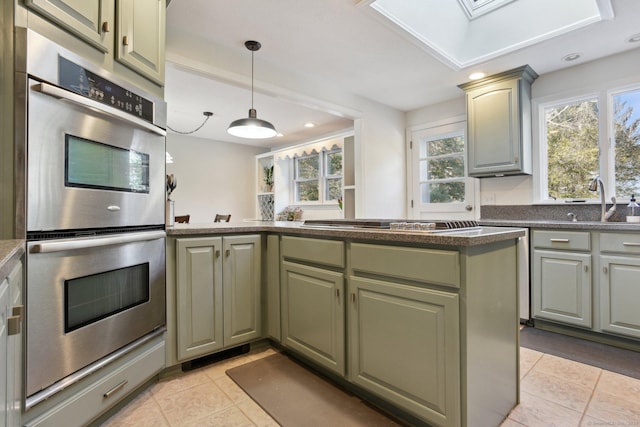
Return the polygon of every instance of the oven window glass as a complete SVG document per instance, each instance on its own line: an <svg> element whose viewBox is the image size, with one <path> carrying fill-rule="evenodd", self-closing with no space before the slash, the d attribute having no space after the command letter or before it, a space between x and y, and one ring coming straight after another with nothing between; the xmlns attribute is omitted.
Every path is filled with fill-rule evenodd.
<svg viewBox="0 0 640 427"><path fill-rule="evenodd" d="M72 187L88 188L141 193L149 193L149 158L148 154L116 147L66 134L65 139L65 186Z"/></svg>
<svg viewBox="0 0 640 427"><path fill-rule="evenodd" d="M149 263L141 264L73 279L65 280L65 332L69 332L95 322L132 307L149 301Z"/></svg>

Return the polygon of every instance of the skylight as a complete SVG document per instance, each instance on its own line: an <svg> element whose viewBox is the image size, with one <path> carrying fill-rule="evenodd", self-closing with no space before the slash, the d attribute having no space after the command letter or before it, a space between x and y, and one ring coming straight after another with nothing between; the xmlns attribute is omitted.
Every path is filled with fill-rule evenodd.
<svg viewBox="0 0 640 427"><path fill-rule="evenodd" d="M463 69L600 21L614 17L610 0L458 0L460 2L436 0L362 0L361 4L366 4L409 37L419 42L429 52L446 64L457 70Z"/></svg>
<svg viewBox="0 0 640 427"><path fill-rule="evenodd" d="M473 19L491 11L495 9L516 0L458 0L463 9L467 15L468 19Z"/></svg>

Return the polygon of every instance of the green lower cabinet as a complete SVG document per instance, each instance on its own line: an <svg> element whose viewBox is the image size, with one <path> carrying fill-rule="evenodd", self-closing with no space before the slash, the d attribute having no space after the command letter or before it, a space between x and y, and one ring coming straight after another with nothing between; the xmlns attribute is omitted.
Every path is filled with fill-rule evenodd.
<svg viewBox="0 0 640 427"><path fill-rule="evenodd" d="M592 328L592 290L591 267L591 253L568 252L541 250L533 250L532 277L533 312L535 317L588 328Z"/></svg>
<svg viewBox="0 0 640 427"><path fill-rule="evenodd" d="M261 237L257 235L216 237L181 238L176 240L176 307L177 359L181 361L188 360L215 352L223 348L247 342L261 337L261 298L260 245Z"/></svg>
<svg viewBox="0 0 640 427"><path fill-rule="evenodd" d="M459 294L378 280L351 276L349 285L350 381L435 425L442 426L460 426L460 367Z"/></svg>
<svg viewBox="0 0 640 427"><path fill-rule="evenodd" d="M281 274L282 330L282 344L307 357L318 364L340 375L345 375L345 324L344 301L344 277L343 273L287 261L283 261Z"/></svg>
<svg viewBox="0 0 640 427"><path fill-rule="evenodd" d="M628 337L640 338L640 310L638 306L640 299L640 257L610 256L600 256L600 323L603 331L624 335Z"/></svg>

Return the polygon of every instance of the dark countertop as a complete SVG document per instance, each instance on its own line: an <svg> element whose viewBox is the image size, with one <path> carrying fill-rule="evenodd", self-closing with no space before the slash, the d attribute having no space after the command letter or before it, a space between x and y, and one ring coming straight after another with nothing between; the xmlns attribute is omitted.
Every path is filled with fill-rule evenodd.
<svg viewBox="0 0 640 427"><path fill-rule="evenodd" d="M374 241L382 243L406 243L464 247L475 246L517 238L525 235L525 229L514 227L504 227L484 226L477 229L437 232L386 230L355 228L304 226L302 222L276 222L246 221L248 222L226 223L177 224L172 227L167 227L166 231L168 236L184 236L207 235L260 232L272 232L305 237L328 237Z"/></svg>
<svg viewBox="0 0 640 427"><path fill-rule="evenodd" d="M4 278L10 273L10 269L9 262L14 259L18 259L25 251L25 244L24 240L14 239L9 240L0 240L0 281Z"/></svg>
<svg viewBox="0 0 640 427"><path fill-rule="evenodd" d="M616 222L584 221L579 221L575 222L569 221L541 220L509 220L487 219L482 219L478 222L482 225L499 227L503 226L512 227L535 228L578 230L603 231L623 231L640 232L640 223Z"/></svg>

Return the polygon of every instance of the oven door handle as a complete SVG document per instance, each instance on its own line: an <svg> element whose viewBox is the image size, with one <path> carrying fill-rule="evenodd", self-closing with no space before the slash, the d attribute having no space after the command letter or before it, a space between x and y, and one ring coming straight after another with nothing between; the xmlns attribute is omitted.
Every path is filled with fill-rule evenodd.
<svg viewBox="0 0 640 427"><path fill-rule="evenodd" d="M98 237L73 239L61 241L56 241L44 242L33 245L31 249L31 253L46 253L75 250L122 244L136 242L153 240L166 237L165 231L152 231L148 232L122 234L115 236Z"/></svg>
<svg viewBox="0 0 640 427"><path fill-rule="evenodd" d="M33 86L33 90L51 96L69 101L86 108L126 121L144 129L162 136L166 136L166 131L156 126L136 117L108 105L103 104L75 93L65 90L47 83L42 82Z"/></svg>

